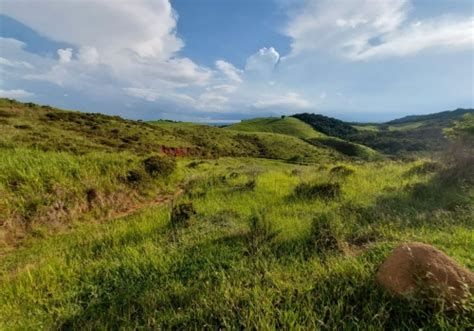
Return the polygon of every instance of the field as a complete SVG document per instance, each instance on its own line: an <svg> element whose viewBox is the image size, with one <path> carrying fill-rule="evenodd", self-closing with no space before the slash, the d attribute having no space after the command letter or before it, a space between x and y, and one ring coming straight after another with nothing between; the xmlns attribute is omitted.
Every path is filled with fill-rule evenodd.
<svg viewBox="0 0 474 331"><path fill-rule="evenodd" d="M0 330L43 329L324 329L393 329L460 330L474 328L474 301L468 299L458 311L450 311L442 304L430 304L419 298L394 298L378 286L374 279L377 269L394 247L403 242L418 241L434 245L469 269L474 270L474 187L472 169L463 162L469 161L472 118L468 117L447 130L447 135L462 142L467 154L458 153L452 160L428 159L413 155L403 160L364 147L378 156L373 158L351 157L332 147L311 144L308 125L303 138L293 126L286 131L254 127L243 133L231 128L216 128L176 123L143 123L96 115L74 121L80 114L55 111L61 119L46 125L41 119L49 110L3 100L0 173L2 244L0 248ZM175 159L162 151L184 152ZM133 131L138 139L123 142ZM43 135L34 139L31 131L41 131ZM203 132L203 138L197 142L198 132ZM174 213L180 205L185 212ZM343 138L327 136L339 142Z"/></svg>

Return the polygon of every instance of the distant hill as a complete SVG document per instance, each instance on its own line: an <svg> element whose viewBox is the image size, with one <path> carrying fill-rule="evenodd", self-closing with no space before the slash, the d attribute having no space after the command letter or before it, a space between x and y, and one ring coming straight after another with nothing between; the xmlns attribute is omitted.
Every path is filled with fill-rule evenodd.
<svg viewBox="0 0 474 331"><path fill-rule="evenodd" d="M256 118L255 119L245 120L235 124L225 127L229 129L246 132L267 132L283 134L300 138L310 138L323 136L324 135L315 130L309 125L298 119L293 117L287 117L282 117Z"/></svg>
<svg viewBox="0 0 474 331"><path fill-rule="evenodd" d="M464 109L460 108L452 111L446 111L435 113L424 115L411 115L407 116L397 119L386 122L388 124L400 124L412 122L430 121L437 120L455 120L461 118L465 114L470 113L474 113L474 109Z"/></svg>
<svg viewBox="0 0 474 331"><path fill-rule="evenodd" d="M282 134L302 139L314 146L332 150L347 157L369 160L375 159L380 157L379 153L368 147L339 138L342 132L358 132L353 128L349 126L344 122L326 116L311 114L299 114L288 117L280 117L260 118L245 120L241 122L227 127L227 129L248 132L270 132ZM315 125L321 132L312 126ZM308 123L303 122L308 120ZM301 117L302 119L296 118Z"/></svg>
<svg viewBox="0 0 474 331"><path fill-rule="evenodd" d="M346 122L333 118L318 114L301 113L303 114L296 114L291 116L296 118L306 123L316 130L325 134L328 135L341 138L346 138L349 134L354 134L358 131L353 126Z"/></svg>
<svg viewBox="0 0 474 331"><path fill-rule="evenodd" d="M344 156L330 148L317 147L294 136L268 132L243 132L199 124L164 121L158 121L151 123L123 119L117 116L61 110L48 106L42 106L31 103L22 103L14 100L0 99L0 148L16 148L21 147L34 148L46 151L62 151L78 154L84 154L95 151L111 152L125 152L137 155L147 155L151 153L160 153L183 156L214 157L222 156L253 157L288 160L303 162L317 162L323 159L340 159Z"/></svg>

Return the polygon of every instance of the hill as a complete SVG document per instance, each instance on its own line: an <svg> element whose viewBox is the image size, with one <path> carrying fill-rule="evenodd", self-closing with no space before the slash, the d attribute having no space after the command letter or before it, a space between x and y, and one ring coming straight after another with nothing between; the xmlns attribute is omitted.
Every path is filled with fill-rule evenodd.
<svg viewBox="0 0 474 331"><path fill-rule="evenodd" d="M473 249L474 177L472 170L473 117L467 115L446 132L456 147L447 159L392 160L385 158L372 162L342 155L368 153L370 149L333 136L301 138L287 134L266 132L245 132L186 123L161 121L146 123L97 114L80 113L0 99L0 330L123 330L277 329L448 330L470 330L474 301L467 297L455 311L445 304L442 297L431 300L431 290L399 298L394 297L375 282L376 271L394 248L402 242L419 241L434 245L469 269L474 269Z"/></svg>
<svg viewBox="0 0 474 331"><path fill-rule="evenodd" d="M315 130L309 125L299 119L292 117L282 117L280 118L272 117L270 118L259 118L241 121L241 122L225 127L229 129L246 132L267 132L283 134L300 138L311 138L323 136L321 133Z"/></svg>
<svg viewBox="0 0 474 331"><path fill-rule="evenodd" d="M461 118L463 114L472 113L474 110L466 109L459 109L454 111L450 111L427 115L411 116L385 123L378 124L372 123L366 124L356 123L349 123L321 115L311 114L298 114L294 116L310 125L316 130L352 143L369 147L379 152L396 157L407 156L413 154L427 155L445 150L449 146L449 141L445 136L444 131L453 126L455 121Z"/></svg>
<svg viewBox="0 0 474 331"><path fill-rule="evenodd" d="M347 157L356 158L364 160L373 160L381 157L379 154L370 148L356 143L349 142L337 137L341 132L341 126L347 130L347 126L344 122L320 115L306 114L299 114L291 117L273 118L261 118L246 120L236 124L227 127L228 129L246 132L273 132L300 138L316 147L330 149ZM315 125L315 128L301 120L297 116L307 120L311 118L308 122ZM355 132L350 126L349 128L350 132ZM336 137L328 135L332 133ZM321 131L317 131L316 128Z"/></svg>
<svg viewBox="0 0 474 331"><path fill-rule="evenodd" d="M350 124L340 120L322 115L316 114L303 113L301 114L296 114L292 116L306 123L312 127L316 130L330 136L332 136L344 139L348 137L348 136L357 132L357 130Z"/></svg>
<svg viewBox="0 0 474 331"><path fill-rule="evenodd" d="M424 115L411 115L407 116L397 119L386 122L388 124L401 124L413 122L434 121L451 121L460 119L464 115L470 113L474 113L474 109L465 109L460 108L450 111L446 111L435 113Z"/></svg>
<svg viewBox="0 0 474 331"><path fill-rule="evenodd" d="M85 154L92 151L111 152L126 152L141 156L153 153L161 153L177 156L190 156L207 157L228 156L259 157L277 159L297 158L303 162L317 162L326 157L337 157L338 153L326 148L317 148L299 139L278 134L241 132L204 125L189 123L158 121L150 123L123 119L117 116L109 116L100 114L69 111L29 103L25 104L12 100L0 99L0 125L3 133L0 139L0 148L16 148L20 147L35 148L45 151L62 151L78 154Z"/></svg>

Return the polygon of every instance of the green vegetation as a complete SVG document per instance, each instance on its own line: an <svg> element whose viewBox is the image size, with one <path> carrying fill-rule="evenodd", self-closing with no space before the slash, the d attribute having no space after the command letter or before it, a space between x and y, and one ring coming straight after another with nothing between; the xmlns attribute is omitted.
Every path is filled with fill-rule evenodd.
<svg viewBox="0 0 474 331"><path fill-rule="evenodd" d="M474 110L470 109L460 109L453 111L448 111L435 114L415 116L408 116L404 118L380 124L352 124L328 117L320 115L310 114L298 114L294 116L306 123L310 125L315 129L328 135L336 137L352 143L363 145L382 153L399 157L406 157L413 154L423 154L427 156L431 155L436 152L440 152L447 149L450 143L445 137L444 130L450 127L465 114L472 114Z"/></svg>
<svg viewBox="0 0 474 331"><path fill-rule="evenodd" d="M341 138L345 138L352 134L355 134L357 131L353 126L340 120L325 116L317 114L312 114L305 113L301 114L297 114L292 116L308 124L316 130L330 136Z"/></svg>
<svg viewBox="0 0 474 331"><path fill-rule="evenodd" d="M297 156L299 162L315 162L322 158L332 157L337 158L339 154L330 150L317 148L297 138L279 134L263 133L250 133L225 130L210 126L162 121L148 123L126 120L116 116L65 111L49 107L33 105L27 106L21 103L6 99L0 99L0 128L2 132L0 139L0 148L16 148L20 147L33 148L46 151L62 151L77 154L83 154L93 151L115 153L124 151L142 156L161 152L172 155L202 157L235 156L246 156L279 159L287 159Z"/></svg>
<svg viewBox="0 0 474 331"><path fill-rule="evenodd" d="M393 298L375 283L373 276L390 251L401 242L418 241L435 245L469 269L474 269L474 221L474 185L472 169L473 116L467 115L444 131L450 138L445 158L433 160L414 156L412 161L386 158L369 148L341 138L321 135L295 118L257 120L251 129L220 128L162 121L151 123L136 122L103 115L71 112L8 100L0 100L0 235L0 330L72 329L321 329L404 330L471 329L474 313L474 299L469 299L456 311L448 310L442 305L429 305L419 297ZM322 139L337 141L339 145L323 145Z"/></svg>
<svg viewBox="0 0 474 331"><path fill-rule="evenodd" d="M283 117L281 118L260 118L247 120L228 126L229 129L247 132L267 132L283 134L300 138L312 138L324 136L324 135L316 131L309 125L293 117Z"/></svg>

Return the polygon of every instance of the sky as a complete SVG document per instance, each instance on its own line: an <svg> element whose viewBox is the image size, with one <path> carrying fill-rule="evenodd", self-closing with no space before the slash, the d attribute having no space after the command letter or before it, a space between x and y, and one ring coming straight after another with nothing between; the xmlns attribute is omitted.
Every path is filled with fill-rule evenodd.
<svg viewBox="0 0 474 331"><path fill-rule="evenodd" d="M383 121L411 114L423 114L458 108L474 108L474 1L465 0L62 0L1 0L0 5L0 96L84 111L111 114L134 119L167 119L202 122L230 122L253 117L275 116L306 112L319 113L346 120L368 122Z"/></svg>

